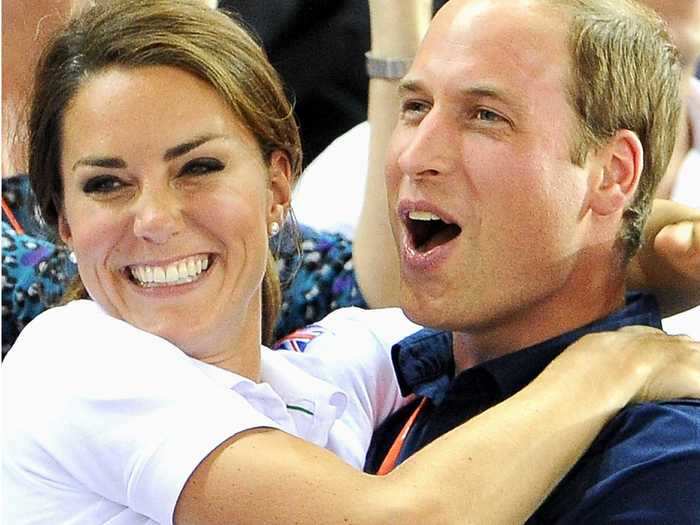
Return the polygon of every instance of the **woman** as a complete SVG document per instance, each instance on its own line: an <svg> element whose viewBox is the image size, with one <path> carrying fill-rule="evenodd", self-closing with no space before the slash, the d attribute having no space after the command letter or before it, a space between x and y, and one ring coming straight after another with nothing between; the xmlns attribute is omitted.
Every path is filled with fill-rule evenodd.
<svg viewBox="0 0 700 525"><path fill-rule="evenodd" d="M383 341L363 326L363 313L325 321L329 332L315 339L306 354L274 353L260 347L261 337L270 332L280 295L267 240L278 233L300 163L297 129L276 75L253 40L230 18L185 0L127 0L96 7L71 24L49 45L39 67L30 126L30 178L44 217L76 255L81 280L92 301L78 300L42 314L24 330L4 363L3 516L8 523L375 523L522 522L580 455L610 416L629 401L700 394L697 345L680 339L662 339L677 351L654 351L662 336L632 330L585 339L569 350L524 391L429 446L386 477L370 477L348 466L361 467L373 427L403 403ZM488 505L496 490L499 498L499 516ZM537 444L529 436L533 425L540 429ZM592 390L587 378L595 372L598 381Z"/></svg>

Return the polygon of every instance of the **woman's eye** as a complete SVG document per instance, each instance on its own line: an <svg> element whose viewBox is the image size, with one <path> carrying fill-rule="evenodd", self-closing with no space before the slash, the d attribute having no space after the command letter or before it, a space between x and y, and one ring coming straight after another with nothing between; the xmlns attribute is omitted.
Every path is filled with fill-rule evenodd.
<svg viewBox="0 0 700 525"><path fill-rule="evenodd" d="M213 172L221 171L224 167L224 164L220 161L214 158L199 158L188 162L184 165L181 171L181 174L186 175L195 175L193 176L204 175Z"/></svg>
<svg viewBox="0 0 700 525"><path fill-rule="evenodd" d="M89 179L84 183L83 188L84 193L91 194L107 194L121 189L124 185L122 181L117 177L109 175L99 175Z"/></svg>

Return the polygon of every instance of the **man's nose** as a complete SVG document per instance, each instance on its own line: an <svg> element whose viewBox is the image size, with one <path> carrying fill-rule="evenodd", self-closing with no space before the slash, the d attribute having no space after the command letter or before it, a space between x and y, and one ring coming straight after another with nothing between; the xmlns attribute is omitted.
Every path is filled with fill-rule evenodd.
<svg viewBox="0 0 700 525"><path fill-rule="evenodd" d="M184 223L181 197L171 188L143 188L134 207L134 220L133 229L136 237L158 244L162 244L166 242L172 237L182 231Z"/></svg>
<svg viewBox="0 0 700 525"><path fill-rule="evenodd" d="M455 150L455 145L459 140L458 131L450 124L449 119L434 107L421 121L418 125L411 130L405 146L398 158L399 167L404 174L410 176L432 176L449 172Z"/></svg>

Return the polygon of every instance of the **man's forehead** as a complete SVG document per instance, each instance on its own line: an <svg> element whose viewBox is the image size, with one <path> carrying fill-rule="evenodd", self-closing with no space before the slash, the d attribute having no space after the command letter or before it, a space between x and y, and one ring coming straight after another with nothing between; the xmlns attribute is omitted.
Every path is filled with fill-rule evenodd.
<svg viewBox="0 0 700 525"><path fill-rule="evenodd" d="M451 0L436 16L425 39L419 49L412 71L434 71L443 77L445 65L457 74L481 76L480 83L510 78L532 81L546 81L557 84L561 90L563 80L568 76L570 60L568 41L568 30L560 14L536 2L520 0Z"/></svg>
<svg viewBox="0 0 700 525"><path fill-rule="evenodd" d="M503 46L518 47L527 42L547 41L551 42L558 40L561 44L565 44L568 24L562 13L541 0L451 0L438 13L431 24L428 34L437 34L454 42L467 44L478 41L498 40Z"/></svg>

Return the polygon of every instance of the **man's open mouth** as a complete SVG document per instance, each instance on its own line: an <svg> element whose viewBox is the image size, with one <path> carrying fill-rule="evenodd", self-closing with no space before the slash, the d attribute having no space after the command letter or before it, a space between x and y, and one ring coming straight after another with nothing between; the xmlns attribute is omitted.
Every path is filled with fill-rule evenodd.
<svg viewBox="0 0 700 525"><path fill-rule="evenodd" d="M449 242L458 236L461 232L461 228L457 224L447 222L437 215L431 212L423 211L411 211L406 215L404 220L409 234L410 242L414 249L420 253L426 253L438 246Z"/></svg>

